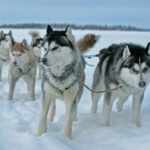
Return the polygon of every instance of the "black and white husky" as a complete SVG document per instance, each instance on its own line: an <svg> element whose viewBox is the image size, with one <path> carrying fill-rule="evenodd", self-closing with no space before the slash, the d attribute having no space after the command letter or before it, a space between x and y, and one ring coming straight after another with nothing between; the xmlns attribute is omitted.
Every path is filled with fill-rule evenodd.
<svg viewBox="0 0 150 150"><path fill-rule="evenodd" d="M10 30L8 33L4 33L2 30L0 33L0 81L2 78L2 70L3 64L9 60L9 54L10 48L12 44L14 41L12 34L12 33Z"/></svg>
<svg viewBox="0 0 150 150"><path fill-rule="evenodd" d="M9 100L13 99L14 91L17 81L21 78L23 78L26 83L27 83L27 87L30 98L33 100L35 99L35 89L36 65L36 59L33 52L32 48L28 46L26 41L24 39L23 41L19 43L20 42L13 42L15 43L11 46L10 55L10 61L9 78L9 94L8 98Z"/></svg>
<svg viewBox="0 0 150 150"><path fill-rule="evenodd" d="M44 53L43 43L43 39L40 35L39 32L34 31L29 33L30 34L32 38L31 45L32 48L37 61L37 66L38 78L40 79L42 75L42 70L39 64L40 58L41 58L43 53Z"/></svg>
<svg viewBox="0 0 150 150"><path fill-rule="evenodd" d="M106 92L104 95L103 111L104 123L106 125L110 125L111 114L113 102L116 98L120 98L119 99L117 103L117 107L118 111L121 111L124 103L130 94L134 95L133 96L132 111L133 116L133 120L136 125L137 126L141 126L141 117L140 119L141 111L141 105L143 100L144 92L145 89L149 82L150 78L150 43L148 44L146 48L142 46L134 44L128 43L124 43L126 44L114 44L107 48L100 51L99 57L99 61L94 74L93 86L93 90L96 91L104 89ZM97 109L98 102L100 94L96 93L92 93L92 108L91 108L93 113L96 113ZM114 88L116 88L116 90L110 91Z"/></svg>
<svg viewBox="0 0 150 150"><path fill-rule="evenodd" d="M60 98L64 100L65 106L65 119L64 132L65 136L71 138L72 132L72 124L73 120L76 115L77 104L81 96L83 88L84 76L84 61L82 57L81 52L86 50L84 48L80 51L77 44L76 43L70 27L68 27L64 30L53 30L50 25L47 28L47 32L43 45L45 50L45 54L43 56L41 66L42 64L43 74L42 89L43 95L42 104L42 108L37 134L40 135L47 131L47 115L52 122L55 112L55 103L56 99ZM81 45L86 45L84 39L79 42L81 47L82 47ZM90 46L95 44L96 40L88 46L89 48ZM89 42L88 36L86 41L88 45L89 44L88 40ZM83 46L84 47L87 49L87 46ZM49 115L48 116L48 111L49 111Z"/></svg>

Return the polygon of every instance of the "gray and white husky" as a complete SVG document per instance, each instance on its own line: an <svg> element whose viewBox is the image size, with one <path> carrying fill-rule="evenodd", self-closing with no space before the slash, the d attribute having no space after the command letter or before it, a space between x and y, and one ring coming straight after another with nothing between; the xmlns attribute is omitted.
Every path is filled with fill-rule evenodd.
<svg viewBox="0 0 150 150"><path fill-rule="evenodd" d="M9 58L9 54L10 48L12 44L14 41L12 34L12 33L10 30L8 33L4 33L2 30L0 33L0 80L2 80L2 68L4 63L7 62L8 62Z"/></svg>
<svg viewBox="0 0 150 150"><path fill-rule="evenodd" d="M132 110L133 120L136 125L137 126L141 126L141 106L143 99L145 89L149 82L150 78L150 44L149 42L146 48L142 46L130 43L124 43L122 44L114 44L107 48L101 50L99 56L99 61L94 74L93 87L94 92L95 91L102 90L102 89L107 91L104 93L103 112L104 121L103 119L105 125L110 125L111 114L113 102L116 98L120 98L119 99L117 103L117 107L118 111L121 111L124 103L127 99L130 94L134 95L133 96ZM97 113L97 107L100 94L96 93L92 93L92 107L91 109L93 113ZM115 88L117 89L112 91L111 90Z"/></svg>
<svg viewBox="0 0 150 150"><path fill-rule="evenodd" d="M26 41L24 39L21 43L15 42L14 43L11 47L10 54L10 62L9 79L9 94L8 98L9 100L13 99L14 92L15 86L17 82L22 77L27 84L28 91L29 95L33 101L35 98L35 89L36 71L36 59L33 52L32 48L28 46Z"/></svg>
<svg viewBox="0 0 150 150"><path fill-rule="evenodd" d="M65 119L64 132L65 136L71 138L72 134L72 124L74 117L75 119L77 108L77 104L81 96L83 90L84 74L84 62L81 52L87 50L87 48L92 46L95 44L96 40L89 44L90 40L91 42L91 38L95 38L96 37L85 36L85 40L81 40L81 41L77 43L80 43L80 47L82 47L82 50L80 51L73 35L70 27L68 27L64 30L53 30L51 26L47 26L47 33L45 37L44 43L43 45L45 50L45 54L43 56L41 65L42 65L43 72L42 91L43 92L42 107L39 124L37 132L38 135L40 135L47 131L47 116L52 121L54 117L56 108L55 103L56 99L60 98L64 100L65 106ZM85 42L90 45L87 47Z"/></svg>

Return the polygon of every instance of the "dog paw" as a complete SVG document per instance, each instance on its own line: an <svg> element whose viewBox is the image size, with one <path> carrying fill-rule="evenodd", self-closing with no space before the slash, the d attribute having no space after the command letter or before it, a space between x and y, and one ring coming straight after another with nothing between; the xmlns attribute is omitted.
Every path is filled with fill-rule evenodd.
<svg viewBox="0 0 150 150"><path fill-rule="evenodd" d="M142 127L142 125L140 121L137 121L136 123L136 127L138 127L138 128Z"/></svg>
<svg viewBox="0 0 150 150"><path fill-rule="evenodd" d="M38 130L37 128L36 135L36 136L40 136L47 131L45 130L47 129L40 128Z"/></svg>

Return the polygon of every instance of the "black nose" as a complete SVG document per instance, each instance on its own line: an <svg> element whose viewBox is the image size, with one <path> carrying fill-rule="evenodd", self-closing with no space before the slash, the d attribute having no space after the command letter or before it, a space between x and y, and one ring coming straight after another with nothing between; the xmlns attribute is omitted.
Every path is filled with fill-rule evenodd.
<svg viewBox="0 0 150 150"><path fill-rule="evenodd" d="M47 65L47 58L42 58L42 60L41 60L43 64Z"/></svg>
<svg viewBox="0 0 150 150"><path fill-rule="evenodd" d="M17 65L17 62L15 61L12 63L15 65Z"/></svg>
<svg viewBox="0 0 150 150"><path fill-rule="evenodd" d="M140 81L139 83L139 87L144 88L146 85L145 81Z"/></svg>

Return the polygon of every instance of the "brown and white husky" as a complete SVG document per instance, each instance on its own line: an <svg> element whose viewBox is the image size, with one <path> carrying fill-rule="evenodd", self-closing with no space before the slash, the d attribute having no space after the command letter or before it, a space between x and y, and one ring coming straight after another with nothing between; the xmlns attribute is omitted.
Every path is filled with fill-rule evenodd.
<svg viewBox="0 0 150 150"><path fill-rule="evenodd" d="M30 48L25 40L24 39L21 43L17 42L13 42L15 43L11 46L10 55L10 62L9 79L9 94L8 98L9 100L13 99L14 91L16 83L22 77L27 84L28 91L29 95L33 101L35 98L35 88L36 64L36 60L34 55L33 52L32 48Z"/></svg>

